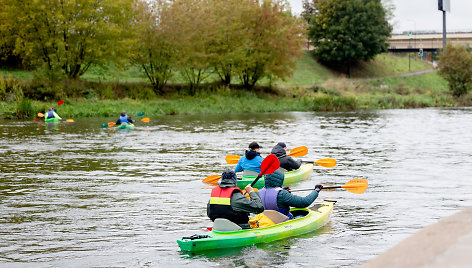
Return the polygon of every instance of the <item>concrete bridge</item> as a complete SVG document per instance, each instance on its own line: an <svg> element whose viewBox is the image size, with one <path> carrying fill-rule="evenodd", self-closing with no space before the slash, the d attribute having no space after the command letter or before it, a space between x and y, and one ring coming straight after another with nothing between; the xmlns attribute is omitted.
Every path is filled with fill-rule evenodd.
<svg viewBox="0 0 472 268"><path fill-rule="evenodd" d="M404 35L393 35L389 40L390 48L389 46L389 51L394 52L418 52L421 47L425 51L435 51L442 50L443 46L442 39L442 33L438 34L413 34L410 36L406 34ZM459 43L467 45L472 48L472 33L448 33L446 37L447 39L447 44L452 43L454 44Z"/></svg>

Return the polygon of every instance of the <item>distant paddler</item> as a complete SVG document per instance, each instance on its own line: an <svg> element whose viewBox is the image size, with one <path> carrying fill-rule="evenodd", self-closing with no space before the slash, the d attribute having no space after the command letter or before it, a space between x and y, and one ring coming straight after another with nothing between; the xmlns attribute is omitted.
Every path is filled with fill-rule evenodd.
<svg viewBox="0 0 472 268"><path fill-rule="evenodd" d="M119 118L116 122L116 125L126 124L130 124L134 123L134 120L130 119L132 118L130 117L125 113L127 112L123 110L121 113L120 117Z"/></svg>

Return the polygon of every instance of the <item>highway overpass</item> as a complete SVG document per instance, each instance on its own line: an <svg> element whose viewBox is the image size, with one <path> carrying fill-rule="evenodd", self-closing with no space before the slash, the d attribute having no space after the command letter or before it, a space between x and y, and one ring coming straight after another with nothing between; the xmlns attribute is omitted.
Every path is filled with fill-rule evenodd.
<svg viewBox="0 0 472 268"><path fill-rule="evenodd" d="M415 34L413 33L410 37L408 34L400 35L393 35L389 40L389 51L394 52L418 52L421 47L422 47L424 51L437 51L442 50L443 46L441 33L437 34ZM449 33L446 35L447 39L447 43L451 43L455 44L459 43L467 45L472 48L472 33Z"/></svg>

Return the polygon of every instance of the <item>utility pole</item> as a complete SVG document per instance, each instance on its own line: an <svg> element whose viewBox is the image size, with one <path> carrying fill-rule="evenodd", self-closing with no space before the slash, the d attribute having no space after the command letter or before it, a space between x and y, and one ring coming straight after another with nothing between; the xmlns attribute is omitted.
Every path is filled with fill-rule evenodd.
<svg viewBox="0 0 472 268"><path fill-rule="evenodd" d="M443 51L444 53L447 44L446 33L446 12L450 12L450 0L438 0L438 10L439 10L443 12Z"/></svg>

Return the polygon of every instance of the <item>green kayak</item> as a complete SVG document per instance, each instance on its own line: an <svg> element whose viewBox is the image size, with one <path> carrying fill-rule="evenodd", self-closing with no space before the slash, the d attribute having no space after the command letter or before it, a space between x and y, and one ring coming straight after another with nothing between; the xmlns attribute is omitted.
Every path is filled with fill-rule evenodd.
<svg viewBox="0 0 472 268"><path fill-rule="evenodd" d="M284 173L285 177L283 186L292 186L296 183L309 177L313 169L314 164L305 164L301 165L299 169L292 171L286 172ZM240 189L244 189L248 185L252 183L255 180L256 176L250 177L243 176L241 179L238 179L237 185ZM264 176L262 176L256 183L253 187L260 189L264 187Z"/></svg>
<svg viewBox="0 0 472 268"><path fill-rule="evenodd" d="M182 251L199 251L228 248L247 246L259 243L266 243L310 232L319 228L326 224L333 209L333 206L336 201L326 201L321 204L316 204L312 207L308 208L292 208L291 212L294 216L301 215L306 215L303 217L294 219L270 226L253 229L249 229L233 231L217 231L213 230L205 233L194 235L190 237L185 237L176 241Z"/></svg>
<svg viewBox="0 0 472 268"><path fill-rule="evenodd" d="M134 129L134 124L121 124L116 127L119 129Z"/></svg>
<svg viewBox="0 0 472 268"><path fill-rule="evenodd" d="M54 117L50 118L45 119L45 122L59 122L61 119Z"/></svg>

